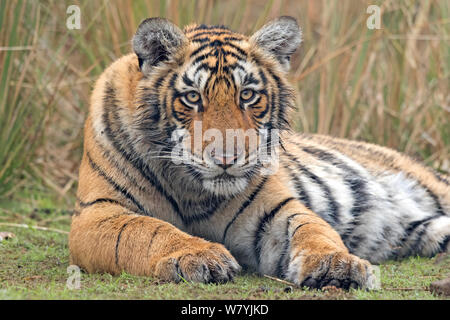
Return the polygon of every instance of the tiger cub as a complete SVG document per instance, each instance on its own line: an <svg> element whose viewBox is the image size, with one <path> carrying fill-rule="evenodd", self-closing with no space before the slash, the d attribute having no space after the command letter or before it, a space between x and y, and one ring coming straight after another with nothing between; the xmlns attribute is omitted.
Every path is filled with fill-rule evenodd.
<svg viewBox="0 0 450 320"><path fill-rule="evenodd" d="M170 281L192 281L221 283L231 280L243 267L264 274L276 276L303 286L318 288L329 285L344 288L374 288L376 280L371 264L409 255L429 256L449 250L450 230L450 190L448 178L403 155L381 146L318 135L296 134L289 128L289 112L294 106L294 92L287 80L290 58L301 42L301 32L294 17L281 17L268 23L250 37L236 33L223 26L191 25L182 30L163 18L149 18L141 23L133 39L134 52L117 60L101 75L93 90L89 114L85 124L84 151L80 169L76 208L72 222L69 241L71 262L90 272L128 273L155 277Z"/></svg>

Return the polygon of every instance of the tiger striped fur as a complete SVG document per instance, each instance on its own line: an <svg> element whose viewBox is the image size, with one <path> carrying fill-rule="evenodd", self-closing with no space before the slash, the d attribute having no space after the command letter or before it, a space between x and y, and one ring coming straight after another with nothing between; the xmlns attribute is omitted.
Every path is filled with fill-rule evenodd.
<svg viewBox="0 0 450 320"><path fill-rule="evenodd" d="M370 263L379 263L387 259L416 255L430 256L450 249L450 195L449 178L439 174L406 156L380 146L325 136L293 133L289 127L289 110L294 107L293 90L286 81L290 56L301 42L301 32L294 18L282 17L267 24L251 37L235 33L223 26L194 25L181 30L165 19L153 18L142 22L133 40L134 53L118 59L99 77L92 94L90 110L85 126L84 152L79 174L76 213L73 217L69 240L71 261L89 272L119 273L124 270L133 274L153 276L172 281L224 282L230 280L244 266L261 274L274 275L302 285L319 288L329 284L344 288L357 287L372 288L375 280ZM212 128L221 132L231 129L280 129L279 168L273 175L261 175L259 163L245 170L225 165L227 155L215 155L225 162L210 166L197 162L175 165L167 155L175 143L171 140L174 130L182 128L192 133L195 120L202 121L204 130Z"/></svg>

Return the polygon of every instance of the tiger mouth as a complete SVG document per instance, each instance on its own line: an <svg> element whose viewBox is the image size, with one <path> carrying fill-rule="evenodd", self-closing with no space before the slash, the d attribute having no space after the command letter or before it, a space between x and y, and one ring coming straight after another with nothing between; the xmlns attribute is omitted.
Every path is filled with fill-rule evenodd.
<svg viewBox="0 0 450 320"><path fill-rule="evenodd" d="M236 179L236 177L226 172L224 172L214 177L210 178L205 178L205 180L227 180Z"/></svg>
<svg viewBox="0 0 450 320"><path fill-rule="evenodd" d="M219 196L233 196L243 191L248 184L248 180L244 177L238 177L225 173L213 178L203 178L203 187L207 190Z"/></svg>
<svg viewBox="0 0 450 320"><path fill-rule="evenodd" d="M225 172L222 173L217 175L218 176L210 177L203 177L203 179L201 180L208 182L216 184L219 183L232 183L239 179L243 179L244 177L244 175L238 175L240 176L233 175L229 173Z"/></svg>

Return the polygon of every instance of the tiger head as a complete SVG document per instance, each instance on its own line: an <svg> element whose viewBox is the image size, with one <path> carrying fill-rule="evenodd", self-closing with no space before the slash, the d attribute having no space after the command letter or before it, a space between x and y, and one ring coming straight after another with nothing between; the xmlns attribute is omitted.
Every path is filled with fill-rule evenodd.
<svg viewBox="0 0 450 320"><path fill-rule="evenodd" d="M133 48L138 58L143 77L138 86L136 97L137 105L136 124L150 149L155 150L150 154L156 159L165 159L185 175L202 184L203 188L217 195L232 195L242 191L254 175L260 173L265 164L260 158L263 149L272 161L276 152L275 141L279 141L280 131L289 129L288 112L294 105L294 94L286 79L290 58L301 42L301 32L295 19L290 17L282 17L268 23L250 37L232 31L222 26L191 25L182 30L167 20L160 18L148 18L141 23L133 39Z"/></svg>

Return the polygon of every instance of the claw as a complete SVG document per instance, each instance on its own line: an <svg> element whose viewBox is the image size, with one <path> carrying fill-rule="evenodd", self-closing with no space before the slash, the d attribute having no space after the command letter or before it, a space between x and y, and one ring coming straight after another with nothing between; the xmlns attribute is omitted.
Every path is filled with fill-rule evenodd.
<svg viewBox="0 0 450 320"><path fill-rule="evenodd" d="M318 284L316 280L312 278L308 278L303 282L302 286L305 286L311 288L318 288Z"/></svg>

